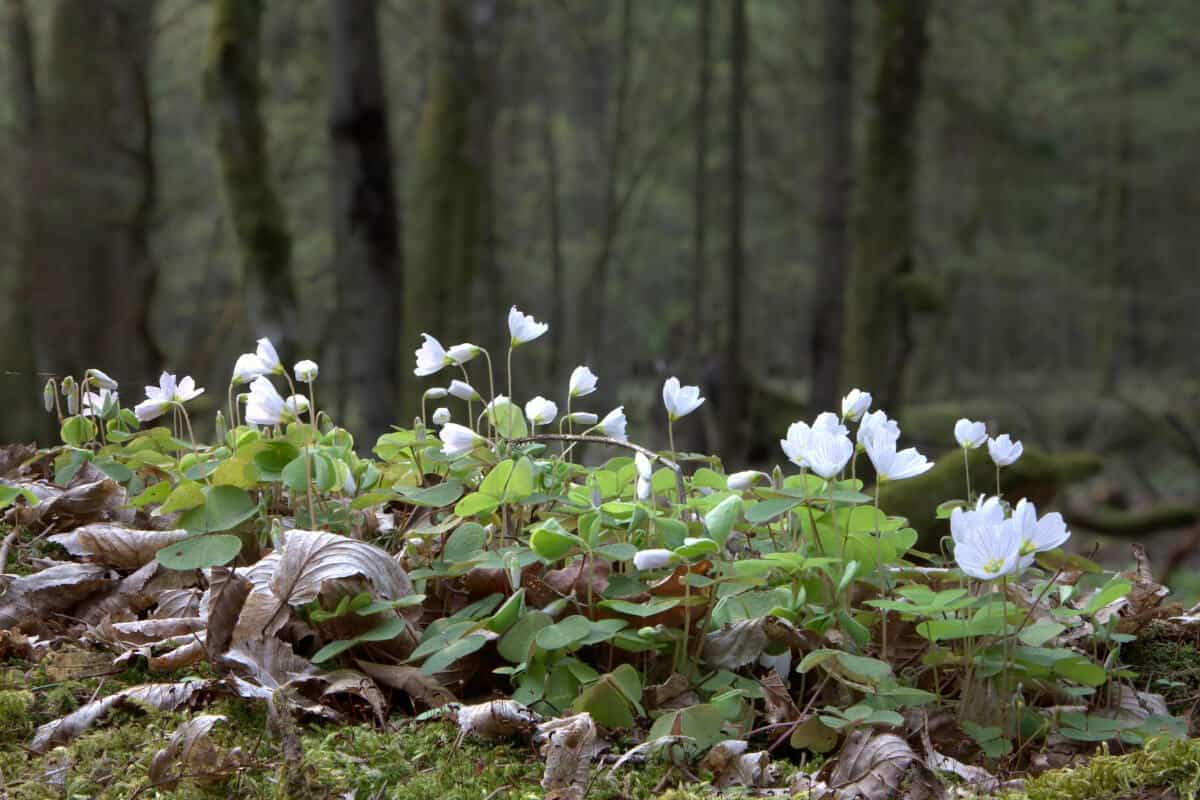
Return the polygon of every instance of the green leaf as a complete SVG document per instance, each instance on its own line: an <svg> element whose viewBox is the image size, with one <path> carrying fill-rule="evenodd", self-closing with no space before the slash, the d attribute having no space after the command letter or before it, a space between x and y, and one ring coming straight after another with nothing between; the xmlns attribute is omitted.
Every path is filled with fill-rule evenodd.
<svg viewBox="0 0 1200 800"><path fill-rule="evenodd" d="M25 497L30 504L36 504L38 501L37 495L27 489L23 489L16 487L0 485L0 509L7 507L11 504L19 497Z"/></svg>
<svg viewBox="0 0 1200 800"><path fill-rule="evenodd" d="M466 495L455 506L454 513L460 517L473 517L494 511L499 505L499 500L479 492Z"/></svg>
<svg viewBox="0 0 1200 800"><path fill-rule="evenodd" d="M242 542L239 537L226 534L213 534L189 537L160 549L156 555L157 560L167 568L182 571L201 569L223 565L234 559L241 550Z"/></svg>
<svg viewBox="0 0 1200 800"><path fill-rule="evenodd" d="M718 552L721 548L715 541L705 538L686 539L684 544L674 549L673 552L681 558L690 561Z"/></svg>
<svg viewBox="0 0 1200 800"><path fill-rule="evenodd" d="M589 619L580 615L573 615L559 622L544 628L536 634L535 641L538 647L547 650L556 650L565 648L583 640L591 633L592 625Z"/></svg>
<svg viewBox="0 0 1200 800"><path fill-rule="evenodd" d="M396 491L410 504L423 507L441 508L453 504L463 496L464 488L462 482L456 479L451 479L431 487L420 488L408 487L398 487Z"/></svg>
<svg viewBox="0 0 1200 800"><path fill-rule="evenodd" d="M694 747L701 751L706 750L725 738L723 734L724 718L719 708L711 704L700 704L662 715L654 722L647 739L652 740L671 735L683 735L695 740Z"/></svg>
<svg viewBox="0 0 1200 800"><path fill-rule="evenodd" d="M634 603L618 599L612 599L601 601L597 606L619 613L644 618L651 617L669 610L681 604L683 599L679 597L668 597L666 598L655 599L642 603Z"/></svg>
<svg viewBox="0 0 1200 800"><path fill-rule="evenodd" d="M522 409L518 407L508 398L500 398L488 410L488 417L502 438L520 438L528 435L528 430Z"/></svg>
<svg viewBox="0 0 1200 800"><path fill-rule="evenodd" d="M586 549L583 540L565 530L557 520L550 519L535 528L530 537L530 547L538 556L547 561L552 562L557 561L576 548Z"/></svg>
<svg viewBox="0 0 1200 800"><path fill-rule="evenodd" d="M282 438L254 445L255 448L263 448L254 454L254 463L262 473L261 477L265 480L279 480L284 469L299 456L299 448Z"/></svg>
<svg viewBox="0 0 1200 800"><path fill-rule="evenodd" d="M742 498L737 494L724 499L704 516L704 524L710 538L720 545L725 543L741 514L743 503Z"/></svg>
<svg viewBox="0 0 1200 800"><path fill-rule="evenodd" d="M499 463L491 469L478 488L478 492L493 498L500 502L504 496L506 486L516 463L510 458Z"/></svg>
<svg viewBox="0 0 1200 800"><path fill-rule="evenodd" d="M582 691L570 708L577 713L586 711L600 724L608 728L619 729L632 727L635 721L629 702L615 680L610 675L605 675Z"/></svg>
<svg viewBox="0 0 1200 800"><path fill-rule="evenodd" d="M86 416L70 416L61 424L60 435L63 442L74 447L81 447L92 440L96 434L96 427Z"/></svg>
<svg viewBox="0 0 1200 800"><path fill-rule="evenodd" d="M802 500L794 499L772 499L758 502L748 506L745 511L745 517L748 522L755 525L766 523L772 521L792 509L802 504Z"/></svg>
<svg viewBox="0 0 1200 800"><path fill-rule="evenodd" d="M489 641L486 636L479 634L474 634L458 640L436 653L424 662L421 667L421 672L427 675L432 675L445 669L456 661L481 649Z"/></svg>
<svg viewBox="0 0 1200 800"><path fill-rule="evenodd" d="M232 486L214 486L207 490L204 504L192 509L183 514L179 521L179 526L191 532L217 532L231 529L254 517L258 510L258 506L246 490Z"/></svg>
<svg viewBox="0 0 1200 800"><path fill-rule="evenodd" d="M458 563L466 561L483 549L487 540L487 531L477 523L469 522L462 525L453 532L447 540L443 552L443 559L451 563Z"/></svg>
<svg viewBox="0 0 1200 800"><path fill-rule="evenodd" d="M519 503L533 494L535 488L533 463L527 456L523 456L516 463L509 477L502 499L506 503Z"/></svg>
<svg viewBox="0 0 1200 800"><path fill-rule="evenodd" d="M1050 621L1044 621L1032 625L1022 630L1019 636L1020 641L1030 646L1039 647L1045 644L1066 630L1066 626Z"/></svg>
<svg viewBox="0 0 1200 800"><path fill-rule="evenodd" d="M169 494L156 513L160 516L178 511L184 511L201 506L205 501L205 495L201 484L194 481L181 481L173 490L169 490Z"/></svg>
<svg viewBox="0 0 1200 800"><path fill-rule="evenodd" d="M132 479L134 473L126 466L111 459L98 459L93 461L96 467L106 474L110 478L118 483L125 484Z"/></svg>
<svg viewBox="0 0 1200 800"><path fill-rule="evenodd" d="M516 623L524 606L525 589L522 587L509 597L487 622L485 628L499 634L503 634Z"/></svg>
<svg viewBox="0 0 1200 800"><path fill-rule="evenodd" d="M541 611L531 611L520 618L501 638L498 643L498 651L501 656L511 663L522 663L527 661L530 650L538 633L543 629L553 624L553 618Z"/></svg>
<svg viewBox="0 0 1200 800"><path fill-rule="evenodd" d="M334 641L319 650L311 659L315 663L323 663L360 643L371 642L390 641L405 632L407 624L402 617L391 617L380 625L365 633L351 639Z"/></svg>

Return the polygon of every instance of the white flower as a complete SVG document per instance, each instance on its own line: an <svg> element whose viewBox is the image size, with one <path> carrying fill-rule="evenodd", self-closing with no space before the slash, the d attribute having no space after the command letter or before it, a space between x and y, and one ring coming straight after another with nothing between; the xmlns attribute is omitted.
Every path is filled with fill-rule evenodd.
<svg viewBox="0 0 1200 800"><path fill-rule="evenodd" d="M47 413L53 412L55 408L56 392L56 388L53 379L48 379L43 388L43 403Z"/></svg>
<svg viewBox="0 0 1200 800"><path fill-rule="evenodd" d="M446 350L437 339L426 333L422 333L423 341L422 345L415 351L416 361L415 375L424 377L435 374L451 362L447 356Z"/></svg>
<svg viewBox="0 0 1200 800"><path fill-rule="evenodd" d="M100 388L115 391L118 387L118 383L104 372L98 369L92 368L87 371L86 376L93 384Z"/></svg>
<svg viewBox="0 0 1200 800"><path fill-rule="evenodd" d="M439 432L439 437L442 442L442 453L448 457L453 458L470 452L483 439L466 427L452 422L444 425Z"/></svg>
<svg viewBox="0 0 1200 800"><path fill-rule="evenodd" d="M639 477L649 480L652 476L653 470L653 465L650 459L640 451L635 453L634 461L637 473Z"/></svg>
<svg viewBox="0 0 1200 800"><path fill-rule="evenodd" d="M255 353L245 353L238 357L233 370L232 382L236 384L242 384L250 382L255 378L270 372Z"/></svg>
<svg viewBox="0 0 1200 800"><path fill-rule="evenodd" d="M882 443L888 441L895 443L900 435L900 429L897 422L888 418L885 412L880 409L863 415L856 436L856 441L861 448L868 448L868 440L875 439Z"/></svg>
<svg viewBox="0 0 1200 800"><path fill-rule="evenodd" d="M317 363L308 359L297 362L294 366L294 375L296 380L305 383L312 383L317 379L319 372L319 368Z"/></svg>
<svg viewBox="0 0 1200 800"><path fill-rule="evenodd" d="M961 418L955 423L954 434L959 446L965 449L977 449L988 440L985 423L981 421L972 421L966 418Z"/></svg>
<svg viewBox="0 0 1200 800"><path fill-rule="evenodd" d="M446 358L455 365L462 365L470 361L476 357L482 352L481 348L473 344L467 343L460 343L449 348L446 352Z"/></svg>
<svg viewBox="0 0 1200 800"><path fill-rule="evenodd" d="M691 413L703 404L705 400L700 394L699 386L681 386L677 377L671 377L664 382L662 393L663 401L671 421L675 421Z"/></svg>
<svg viewBox="0 0 1200 800"><path fill-rule="evenodd" d="M434 412L432 416L432 420L435 425L442 426L450 422L451 420L451 413L447 407L439 407Z"/></svg>
<svg viewBox="0 0 1200 800"><path fill-rule="evenodd" d="M146 386L146 399L134 407L135 414L139 421L144 422L157 418L173 405L188 402L204 392L204 388L196 388L193 378L188 376L177 382L175 374L163 372L160 377L159 386Z"/></svg>
<svg viewBox="0 0 1200 800"><path fill-rule="evenodd" d="M469 384L461 380L455 379L451 383L447 390L450 395L458 399L468 402L476 401L481 399L479 393Z"/></svg>
<svg viewBox="0 0 1200 800"><path fill-rule="evenodd" d="M678 558L671 550L655 548L638 551L633 560L635 568L644 571L661 569L669 566Z"/></svg>
<svg viewBox="0 0 1200 800"><path fill-rule="evenodd" d="M514 304L510 310L508 317L508 323L511 339L511 346L515 347L533 340L543 335L548 329L548 324L538 322L530 315L522 314Z"/></svg>
<svg viewBox="0 0 1200 800"><path fill-rule="evenodd" d="M537 396L526 403L525 408L525 414L530 423L534 425L546 425L552 422L556 418L558 411L557 404L541 396Z"/></svg>
<svg viewBox="0 0 1200 800"><path fill-rule="evenodd" d="M652 492L652 483L650 479L644 478L639 475L636 481L636 496L639 501L646 501L650 499Z"/></svg>
<svg viewBox="0 0 1200 800"><path fill-rule="evenodd" d="M607 436L614 439L625 441L627 437L626 431L627 423L627 419L622 406L618 406L607 414L598 424L599 429Z"/></svg>
<svg viewBox="0 0 1200 800"><path fill-rule="evenodd" d="M592 393L596 390L598 379L596 375L586 366L581 365L575 368L571 374L569 382L569 395L574 398L588 395Z"/></svg>
<svg viewBox="0 0 1200 800"><path fill-rule="evenodd" d="M563 418L574 424L578 424L582 426L588 426L595 425L599 418L595 413L587 412L573 412Z"/></svg>
<svg viewBox="0 0 1200 800"><path fill-rule="evenodd" d="M1061 546L1071 537L1061 513L1051 512L1038 519L1035 504L1023 498L1014 509L1012 518L1020 535L1020 545L1021 569L1026 568L1032 564L1036 553L1049 551Z"/></svg>
<svg viewBox="0 0 1200 800"><path fill-rule="evenodd" d="M913 447L897 452L895 440L881 435L872 434L867 437L865 447L867 454L875 468L879 481L893 481L906 479L922 474L935 465Z"/></svg>
<svg viewBox="0 0 1200 800"><path fill-rule="evenodd" d="M102 387L99 392L84 392L81 412L82 416L98 416L104 418L108 418L118 405L119 401L118 393Z"/></svg>
<svg viewBox="0 0 1200 800"><path fill-rule="evenodd" d="M975 528L968 531L961 542L956 543L954 554L956 561L964 573L981 580L993 580L1010 574L1017 569L1021 542L1020 532L1013 520L1007 520L999 524Z"/></svg>
<svg viewBox="0 0 1200 800"><path fill-rule="evenodd" d="M285 370L281 361L273 345L268 338L264 337L257 340L256 355L263 366L267 373L272 373L283 374Z"/></svg>
<svg viewBox="0 0 1200 800"><path fill-rule="evenodd" d="M448 396L448 389L441 387L431 387L422 394L425 399L441 399Z"/></svg>
<svg viewBox="0 0 1200 800"><path fill-rule="evenodd" d="M813 432L820 432L843 436L848 436L848 430L839 417L832 412L826 412L819 413L812 425Z"/></svg>
<svg viewBox="0 0 1200 800"><path fill-rule="evenodd" d="M828 481L842 471L854 453L854 445L847 436L827 432L823 430L813 430L810 435L803 456L809 467L815 473Z"/></svg>
<svg viewBox="0 0 1200 800"><path fill-rule="evenodd" d="M780 439L780 444L785 454L797 467L804 468L809 467L805 454L812 431L809 425L801 420L789 426L786 439Z"/></svg>
<svg viewBox="0 0 1200 800"><path fill-rule="evenodd" d="M841 406L842 412L842 418L852 421L858 421L868 410L872 402L872 394L854 388L843 397Z"/></svg>
<svg viewBox="0 0 1200 800"><path fill-rule="evenodd" d="M988 439L988 449L990 457L998 467L1008 466L1016 462L1021 456L1023 452L1023 445L1021 441L1013 441L1008 434L1003 434L997 437Z"/></svg>
<svg viewBox="0 0 1200 800"><path fill-rule="evenodd" d="M1004 521L1004 509L999 497L992 497L980 496L974 509L955 508L951 513L950 524L952 537L955 542L961 541L969 531L979 528L997 525Z"/></svg>
<svg viewBox="0 0 1200 800"><path fill-rule="evenodd" d="M755 470L747 470L734 473L727 476L727 488L733 491L743 491L752 487L763 479L769 480L769 476L762 472Z"/></svg>
<svg viewBox="0 0 1200 800"><path fill-rule="evenodd" d="M297 421L302 413L307 410L309 405L307 399L301 395L293 395L285 400L268 378L261 375L251 383L245 411L245 421L250 424L268 426Z"/></svg>

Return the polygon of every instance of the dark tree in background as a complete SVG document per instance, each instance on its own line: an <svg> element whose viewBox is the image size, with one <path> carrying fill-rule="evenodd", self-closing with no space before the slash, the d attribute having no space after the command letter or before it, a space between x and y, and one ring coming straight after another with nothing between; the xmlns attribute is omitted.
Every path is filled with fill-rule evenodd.
<svg viewBox="0 0 1200 800"><path fill-rule="evenodd" d="M922 87L922 69L928 47L926 28L930 0L885 0L881 5L876 34L876 55L864 145L853 211L852 258L847 288L843 345L844 384L873 389L877 408L894 409L900 405L904 373L911 347L909 296L914 263L913 196L917 115Z"/></svg>
<svg viewBox="0 0 1200 800"><path fill-rule="evenodd" d="M291 269L292 244L283 207L271 173L271 162L260 105L261 101L260 61L262 46L261 38L265 3L261 0L212 0L208 61L205 78L208 98L213 113L217 155L224 199L239 248L246 312L251 334L269 336L285 350L298 339L296 294Z"/></svg>
<svg viewBox="0 0 1200 800"><path fill-rule="evenodd" d="M733 0L730 33L731 84L729 94L728 177L728 237L724 287L725 301L725 327L721 366L720 408L721 426L721 451L726 459L736 461L745 450L742 345L743 288L746 283L743 230L745 211L745 161L744 138L746 99L747 25L746 0Z"/></svg>
<svg viewBox="0 0 1200 800"><path fill-rule="evenodd" d="M812 404L819 409L836 407L842 387L840 383L842 335L844 312L845 276L849 266L849 241L848 216L852 182L854 82L853 78L854 0L825 0L823 26L824 52L821 105L824 118L818 226L819 246L818 274L812 302L812 323L810 341L813 377Z"/></svg>
<svg viewBox="0 0 1200 800"><path fill-rule="evenodd" d="M339 388L347 397L350 405L339 403L340 408L358 408L362 429L372 437L384 433L397 418L396 393L398 371L396 321L399 317L401 280L397 205L393 179L388 114L379 38L377 0L327 0L330 40L330 85L331 192L335 271L340 301L339 319L332 329L337 340L338 359L345 371Z"/></svg>

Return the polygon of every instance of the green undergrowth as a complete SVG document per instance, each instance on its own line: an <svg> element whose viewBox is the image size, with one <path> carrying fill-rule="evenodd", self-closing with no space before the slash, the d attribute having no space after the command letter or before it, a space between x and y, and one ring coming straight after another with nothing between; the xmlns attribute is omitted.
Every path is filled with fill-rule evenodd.
<svg viewBox="0 0 1200 800"><path fill-rule="evenodd" d="M1200 739L1186 740L1164 740L1140 750L1121 755L1098 755L1080 767L1048 772L1029 781L1025 788L1030 800L1113 800L1126 797L1151 796L1154 789L1172 789L1180 800L1195 800L1200 793Z"/></svg>

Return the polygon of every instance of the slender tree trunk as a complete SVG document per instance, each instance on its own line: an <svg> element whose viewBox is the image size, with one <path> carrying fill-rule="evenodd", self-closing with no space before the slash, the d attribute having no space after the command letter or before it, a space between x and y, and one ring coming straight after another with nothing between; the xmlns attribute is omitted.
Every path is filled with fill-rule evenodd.
<svg viewBox="0 0 1200 800"><path fill-rule="evenodd" d="M11 252L15 282L13 298L6 321L8 327L0 344L0 356L3 360L0 400L7 410L0 417L0 441L12 442L48 433L38 400L39 381L34 354L35 334L32 315L33 289L36 273L33 249L38 237L33 231L38 220L29 205L27 189L35 177L34 155L39 126L39 104L34 41L25 0L7 0L5 4L5 30L8 43L14 141L18 152L17 168L13 172L14 180L10 188L16 229Z"/></svg>
<svg viewBox="0 0 1200 800"><path fill-rule="evenodd" d="M157 200L157 168L154 151L154 116L148 84L155 3L151 0L118 0L102 3L83 3L61 0L52 8L47 75L41 109L41 126L35 147L37 179L25 190L38 197L30 258L38 274L31 293L38 369L61 376L100 366L126 385L136 386L152 377L162 361L149 327L156 272L148 248Z"/></svg>
<svg viewBox="0 0 1200 800"><path fill-rule="evenodd" d="M372 440L397 420L396 397L398 376L397 337L390 334L398 319L401 282L397 202L394 187L385 86L379 37L377 0L327 0L330 39L330 89L331 191L335 253L335 274L345 298L337 336L346 343L343 381L358 408L359 428Z"/></svg>
<svg viewBox="0 0 1200 800"><path fill-rule="evenodd" d="M556 108L552 89L548 75L544 71L540 77L540 129L543 156L546 162L547 219L551 268L551 331L549 375L556 385L564 378L565 367L563 351L566 340L565 329L567 303L565 265L562 249L561 184L558 148L554 132L554 115ZM545 33L544 16L539 16L538 24L539 43L545 53L548 49L549 40Z"/></svg>
<svg viewBox="0 0 1200 800"><path fill-rule="evenodd" d="M707 236L707 173L711 77L710 60L711 24L712 13L711 0L698 0L698 42L697 99L695 121L695 132L693 219L693 261L691 273L691 309L689 329L689 342L697 359L703 358L706 350L704 343L707 332L704 315L704 299L707 276L706 242Z"/></svg>
<svg viewBox="0 0 1200 800"><path fill-rule="evenodd" d="M852 177L853 61L854 0L824 0L824 31L825 47L822 82L825 125L823 164L821 168L819 221L820 253L810 339L813 381L811 404L815 409L835 408L840 391L840 367L845 294L845 276L849 266L849 234L847 224Z"/></svg>
<svg viewBox="0 0 1200 800"><path fill-rule="evenodd" d="M744 124L746 97L747 25L745 0L733 0L730 37L731 81L729 103L729 232L725 279L725 295L727 300L725 337L721 373L721 455L725 460L736 461L744 447L745 440L742 353L742 301L744 277Z"/></svg>
<svg viewBox="0 0 1200 800"><path fill-rule="evenodd" d="M1132 29L1126 0L1112 0L1111 91L1111 120L1107 153L1108 159L1102 183L1102 235L1097 238L1104 244L1100 262L1106 265L1107 308L1103 316L1099 371L1102 392L1111 393L1116 386L1124 355L1129 355L1131 363L1138 363L1137 312L1135 293L1138 272L1130 268L1128 261L1128 214L1131 197L1130 174L1133 154L1128 96L1127 53Z"/></svg>
<svg viewBox="0 0 1200 800"><path fill-rule="evenodd" d="M893 410L901 399L905 369L911 347L910 314L906 300L913 266L913 192L917 112L921 94L923 65L928 48L926 25L930 0L885 0L880 8L868 124L853 212L851 271L847 282L843 352L843 383L871 390L877 398L876 406Z"/></svg>
<svg viewBox="0 0 1200 800"><path fill-rule="evenodd" d="M263 0L212 0L212 18L206 74L206 91L214 119L217 158L227 214L236 237L240 253L247 318L254 334L271 336L279 347L294 344L298 297L291 272L291 241L283 206L272 177L264 123L260 111L261 94L260 61L262 20L266 6Z"/></svg>
<svg viewBox="0 0 1200 800"><path fill-rule="evenodd" d="M428 91L417 138L405 229L404 354L410 354L420 343L420 334L427 331L449 346L473 336L473 286L487 255L487 209L492 151L493 104L489 100L499 26L499 3L440 0L436 8L435 49ZM406 415L420 408L420 395L428 381L414 378L406 368L402 406ZM485 377L481 371L475 383L482 384Z"/></svg>

